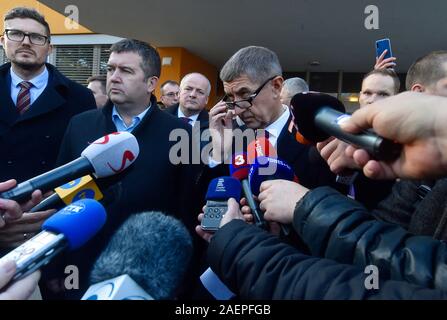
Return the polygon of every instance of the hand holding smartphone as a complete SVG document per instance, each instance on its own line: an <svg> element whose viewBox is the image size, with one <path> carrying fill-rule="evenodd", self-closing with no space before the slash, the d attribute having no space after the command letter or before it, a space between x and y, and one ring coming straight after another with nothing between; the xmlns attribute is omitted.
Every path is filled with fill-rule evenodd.
<svg viewBox="0 0 447 320"><path fill-rule="evenodd" d="M389 38L385 38L383 39L377 40L375 44L376 54L376 63L374 67L374 69L382 69L386 68L393 69L396 65L395 61L396 59L393 55L393 53L391 47L391 42Z"/></svg>

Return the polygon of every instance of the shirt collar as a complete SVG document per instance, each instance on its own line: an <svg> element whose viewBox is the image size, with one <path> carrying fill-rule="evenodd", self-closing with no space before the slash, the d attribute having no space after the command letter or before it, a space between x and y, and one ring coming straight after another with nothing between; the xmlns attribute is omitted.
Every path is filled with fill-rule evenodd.
<svg viewBox="0 0 447 320"><path fill-rule="evenodd" d="M47 68L45 65L44 71L40 74L29 80L27 81L32 83L34 88L38 89L42 89L43 88L47 85L49 77L49 73ZM12 84L15 87L19 86L21 82L25 81L13 71L12 67L11 66L10 72Z"/></svg>
<svg viewBox="0 0 447 320"><path fill-rule="evenodd" d="M133 117L131 125L127 126L124 121L120 114L119 114L115 105L114 104L112 111L112 118L115 120L119 120L123 125L124 126L129 129L134 127L141 122L144 117L151 107L151 105L147 108L141 113Z"/></svg>
<svg viewBox="0 0 447 320"><path fill-rule="evenodd" d="M183 117L188 118L192 120L191 125L194 125L196 120L197 120L198 117L200 112L194 115L188 117L185 115L184 114L181 110L180 106L179 105L178 112L178 118L182 118Z"/></svg>
<svg viewBox="0 0 447 320"><path fill-rule="evenodd" d="M287 124L290 116L290 112L289 108L285 105L283 105L283 112L279 118L274 122L265 128L266 132L267 130L269 134L269 139L270 143L274 146L276 146L277 140L280 134L283 129Z"/></svg>

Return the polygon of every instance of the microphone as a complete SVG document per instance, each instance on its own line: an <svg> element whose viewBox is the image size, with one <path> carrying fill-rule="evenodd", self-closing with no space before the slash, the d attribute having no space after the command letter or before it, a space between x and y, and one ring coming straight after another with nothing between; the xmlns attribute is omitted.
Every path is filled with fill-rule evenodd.
<svg viewBox="0 0 447 320"><path fill-rule="evenodd" d="M33 191L39 189L45 192L69 181L83 176L92 173L98 178L107 177L121 172L131 165L135 160L139 153L139 148L137 140L131 133L125 132L117 132L105 136L93 142L81 153L81 157L57 168L21 183L13 189L0 194L0 198L9 199L19 202L29 199Z"/></svg>
<svg viewBox="0 0 447 320"><path fill-rule="evenodd" d="M236 179L231 177L220 177L214 179L210 182L206 196L207 201L204 216L201 222L201 228L206 231L210 232L214 232L218 230L220 225L220 221L228 209L227 202L229 198L235 198L239 203L242 186L240 182Z"/></svg>
<svg viewBox="0 0 447 320"><path fill-rule="evenodd" d="M251 191L254 195L258 196L260 192L260 188L261 184L265 181L274 180L283 180L294 181L298 183L298 179L295 175L293 169L286 162L282 160L269 157L258 157L255 162L250 168L248 178Z"/></svg>
<svg viewBox="0 0 447 320"><path fill-rule="evenodd" d="M263 217L263 213L259 209L253 197L253 193L251 191L248 179L250 169L250 165L247 159L247 154L243 153L232 156L232 162L229 166L230 171L230 175L241 182L243 192L249 206L254 217L256 226L263 228L268 227Z"/></svg>
<svg viewBox="0 0 447 320"><path fill-rule="evenodd" d="M86 300L122 300L145 299L174 299L187 271L193 252L192 238L183 223L171 216L166 215L160 212L145 212L130 216L117 230L104 250L94 264L90 276L90 283L94 285L89 288L81 299Z"/></svg>
<svg viewBox="0 0 447 320"><path fill-rule="evenodd" d="M333 136L345 142L362 148L366 150L378 160L388 161L396 159L401 153L402 146L392 141L379 136L374 131L370 130L363 131L362 133L356 134L347 133L340 128L340 123L345 119L350 116L346 114L344 106L338 99L326 94L314 92L307 92L305 93L300 93L294 96L291 101L292 111L295 123L298 127L299 132L304 136L304 138L315 143L325 140L331 136Z"/></svg>
<svg viewBox="0 0 447 320"><path fill-rule="evenodd" d="M298 179L295 175L293 169L284 161L270 157L258 157L253 165L251 165L248 178L251 191L254 195L258 196L260 192L260 188L261 184L265 181L274 180L284 180L293 181L298 183ZM290 227L280 224L281 231L285 237L290 233Z"/></svg>
<svg viewBox="0 0 447 320"><path fill-rule="evenodd" d="M269 156L275 158L277 157L277 152L275 148L270 142L268 138L264 137L258 137L249 144L247 148L247 155L248 163L251 164L255 163L256 158L262 156Z"/></svg>
<svg viewBox="0 0 447 320"><path fill-rule="evenodd" d="M90 199L85 199L73 203L59 211L45 221L42 227L43 231L38 234L0 259L0 264L4 262L12 260L16 262L17 268L12 281L18 280L32 273L41 267L49 263L51 259L65 249L74 250L79 248L92 238L103 226L106 220L106 213L104 207L97 201Z"/></svg>
<svg viewBox="0 0 447 320"><path fill-rule="evenodd" d="M94 199L100 201L103 197L103 195L96 184L94 180L90 175L86 175L86 176L79 178L61 186L55 189L55 193L42 201L37 205L30 210L30 212L34 212L43 211L50 209L58 209L64 205L68 205L76 201L83 199Z"/></svg>

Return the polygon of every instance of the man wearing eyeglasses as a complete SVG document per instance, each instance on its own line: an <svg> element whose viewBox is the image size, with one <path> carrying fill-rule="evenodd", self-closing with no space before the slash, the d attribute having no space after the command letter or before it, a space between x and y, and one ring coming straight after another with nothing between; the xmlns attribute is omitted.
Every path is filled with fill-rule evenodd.
<svg viewBox="0 0 447 320"><path fill-rule="evenodd" d="M0 66L0 182L15 178L18 183L48 171L54 168L60 144L70 118L74 115L95 107L95 101L90 90L66 78L54 66L44 63L51 50L49 25L37 11L29 8L17 7L8 12L4 19L4 31L0 39L7 57L11 62ZM27 222L18 220L11 223L0 230L0 248L15 246L17 242L24 241L40 230L40 225L49 215L35 215Z"/></svg>
<svg viewBox="0 0 447 320"><path fill-rule="evenodd" d="M162 84L160 88L161 92L161 98L160 100L163 106L163 110L171 107L179 103L179 94L180 88L178 83L172 80L168 80Z"/></svg>
<svg viewBox="0 0 447 320"><path fill-rule="evenodd" d="M281 103L280 96L283 83L282 70L277 55L267 48L254 46L239 49L224 65L220 73L220 77L223 82L225 97L211 109L209 115L212 140L212 148L210 167L217 163L228 162L233 153L240 151L234 144L234 134L239 130L233 131L236 119L242 130L253 130L255 135L258 129L264 129L270 143L276 148L278 157L291 165L301 184L309 188L326 185L342 188L335 183L335 175L331 173L327 165L320 156L314 147L301 144L295 139L296 131L293 125L289 108Z"/></svg>

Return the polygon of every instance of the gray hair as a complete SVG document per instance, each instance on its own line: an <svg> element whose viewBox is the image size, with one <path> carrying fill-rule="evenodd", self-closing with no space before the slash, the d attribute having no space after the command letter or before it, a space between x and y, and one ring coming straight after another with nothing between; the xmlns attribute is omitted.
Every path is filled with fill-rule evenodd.
<svg viewBox="0 0 447 320"><path fill-rule="evenodd" d="M272 51L264 47L254 46L250 46L241 49L234 54L225 64L222 68L220 74L220 79L224 82L230 82L244 75L248 77L253 83L261 83L274 76L282 76L282 69L277 55Z"/></svg>
<svg viewBox="0 0 447 320"><path fill-rule="evenodd" d="M186 74L181 80L180 84L180 88L184 87L183 86L184 81L189 77L193 75L198 75L204 78L207 82L206 94L208 97L211 91L211 84L208 78L202 74L200 73L194 72L192 73Z"/></svg>
<svg viewBox="0 0 447 320"><path fill-rule="evenodd" d="M297 77L293 77L295 78L290 78L284 81L283 84L283 88L290 96L294 96L296 94L309 91L309 87L305 80L302 80L304 79Z"/></svg>

